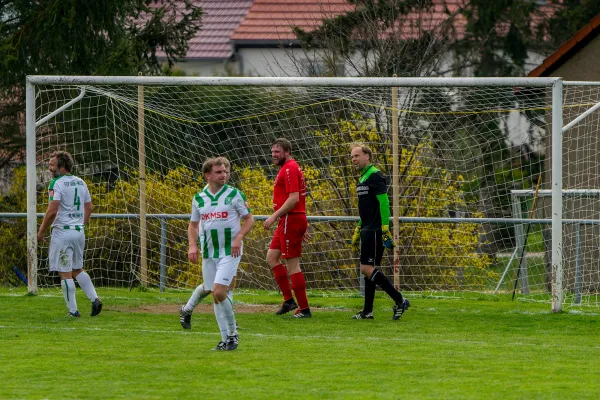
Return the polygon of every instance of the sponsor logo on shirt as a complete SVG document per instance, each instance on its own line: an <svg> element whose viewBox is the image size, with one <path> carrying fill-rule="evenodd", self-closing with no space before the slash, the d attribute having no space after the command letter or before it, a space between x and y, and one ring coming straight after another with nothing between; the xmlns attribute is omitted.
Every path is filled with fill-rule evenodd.
<svg viewBox="0 0 600 400"><path fill-rule="evenodd" d="M217 212L203 213L201 216L201 220L203 221L217 219L227 219L228 217L228 213L229 212L226 211L222 212Z"/></svg>
<svg viewBox="0 0 600 400"><path fill-rule="evenodd" d="M360 196L364 195L368 195L369 191L369 186L367 185L360 185L356 187L357 193L357 195Z"/></svg>

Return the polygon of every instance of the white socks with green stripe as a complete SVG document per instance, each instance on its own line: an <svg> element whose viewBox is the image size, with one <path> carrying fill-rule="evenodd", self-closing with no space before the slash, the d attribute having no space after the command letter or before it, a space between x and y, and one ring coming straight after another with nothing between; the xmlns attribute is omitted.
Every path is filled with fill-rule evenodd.
<svg viewBox="0 0 600 400"><path fill-rule="evenodd" d="M237 333L236 328L236 322L232 303L227 297L224 302L218 303L214 303L215 316L221 332L222 340L225 341L228 335L232 335Z"/></svg>
<svg viewBox="0 0 600 400"><path fill-rule="evenodd" d="M96 300L97 296L94 286L88 274L84 270L78 274L76 278L78 283L81 288L92 302Z"/></svg>
<svg viewBox="0 0 600 400"><path fill-rule="evenodd" d="M206 297L210 294L210 292L206 292L204 291L204 287L201 283L194 291L192 295L187 303L184 307L184 311L188 312L192 312L197 304L198 304Z"/></svg>
<svg viewBox="0 0 600 400"><path fill-rule="evenodd" d="M63 291L63 295L68 308L71 313L78 311L75 294L76 289L75 284L73 279L68 279L64 280L61 280L61 286Z"/></svg>

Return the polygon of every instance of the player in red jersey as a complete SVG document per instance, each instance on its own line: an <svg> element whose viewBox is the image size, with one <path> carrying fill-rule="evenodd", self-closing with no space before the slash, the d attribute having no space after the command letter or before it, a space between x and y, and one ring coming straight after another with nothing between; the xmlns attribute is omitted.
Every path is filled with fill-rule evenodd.
<svg viewBox="0 0 600 400"><path fill-rule="evenodd" d="M305 203L306 197L306 183L301 169L291 155L291 142L283 137L274 141L271 148L273 163L281 167L274 184L273 199L274 213L264 221L263 226L268 230L278 219L278 223L267 254L267 262L272 269L276 281L284 297L284 302L276 314L281 315L298 308L293 316L297 318L308 318L312 317L306 294L306 286L305 279L300 267L300 259L302 251L302 242L309 240ZM286 265L282 264L282 259L286 260ZM295 295L296 301L292 293L292 289Z"/></svg>

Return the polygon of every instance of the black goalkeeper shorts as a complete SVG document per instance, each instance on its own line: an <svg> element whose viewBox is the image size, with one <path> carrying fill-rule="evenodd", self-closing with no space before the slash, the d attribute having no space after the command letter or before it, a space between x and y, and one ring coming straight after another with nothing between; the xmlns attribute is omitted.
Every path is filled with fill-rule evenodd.
<svg viewBox="0 0 600 400"><path fill-rule="evenodd" d="M376 230L361 230L360 235L361 239L360 248L360 264L363 265L380 266L384 249L382 239L382 232L380 228Z"/></svg>

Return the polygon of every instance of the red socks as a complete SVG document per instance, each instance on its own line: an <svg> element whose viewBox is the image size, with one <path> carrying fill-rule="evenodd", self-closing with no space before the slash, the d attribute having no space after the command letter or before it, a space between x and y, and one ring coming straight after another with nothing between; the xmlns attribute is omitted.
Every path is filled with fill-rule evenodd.
<svg viewBox="0 0 600 400"><path fill-rule="evenodd" d="M288 278L287 268L281 263L272 268L274 277L282 293L284 300L288 300L292 298L292 292Z"/></svg>
<svg viewBox="0 0 600 400"><path fill-rule="evenodd" d="M300 310L303 310L309 308L306 292L306 284L304 276L302 272L298 272L290 275L293 290Z"/></svg>

